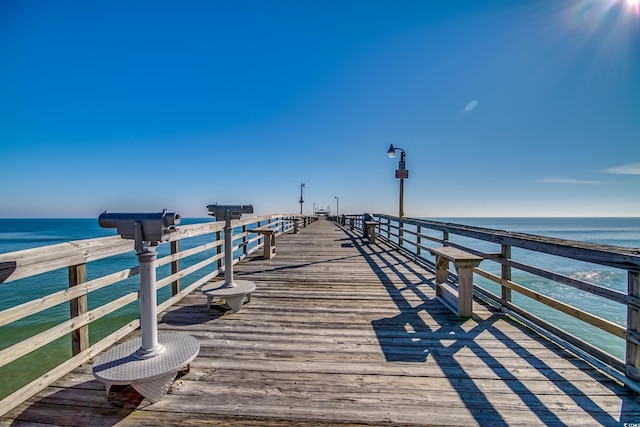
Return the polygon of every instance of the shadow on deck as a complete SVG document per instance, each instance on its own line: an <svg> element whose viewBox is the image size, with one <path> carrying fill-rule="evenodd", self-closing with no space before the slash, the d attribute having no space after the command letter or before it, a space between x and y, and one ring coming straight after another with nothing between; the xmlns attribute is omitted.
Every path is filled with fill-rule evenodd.
<svg viewBox="0 0 640 427"><path fill-rule="evenodd" d="M491 419L491 425L510 424L513 420L507 421L500 415L500 407L494 407L486 397L484 391L463 365L456 361L455 355L463 349L468 349L480 359L540 420L546 424L563 425L567 423L535 395L536 391L528 388L524 381L519 380L516 372L501 363L499 359L475 342L476 338L488 334L504 345L572 400L576 406L590 415L597 424L612 425L624 422L600 407L598 403L560 373L556 372L541 358L526 349L496 327L495 322L504 320L505 316L500 312L474 319L471 328L462 327L467 321L459 319L438 322L438 327L433 329L424 319L423 313L441 315L441 303L421 290L418 285L428 283L435 290L434 276L426 276L424 270L395 251L378 252L365 250L367 240L351 234L355 246L378 276L400 311L398 315L372 322L387 361L424 363L430 357L446 371L447 377L464 402L468 402L473 414L478 414L476 421L482 425ZM545 340L541 340L547 349L557 356L569 361L576 369L592 370L586 363ZM633 395L626 403L631 404L633 408L628 415L628 421L638 418L638 399ZM448 337L443 341L417 337L417 330ZM403 292L411 292L423 303L416 305L411 303L403 296ZM402 267L421 280L417 285L398 266ZM533 334L523 327L523 332L533 339L538 338ZM390 336L395 338L390 345L385 343ZM602 380L602 376L595 374L593 380ZM610 387L611 392L620 391L618 387ZM491 307L485 307L490 313Z"/></svg>

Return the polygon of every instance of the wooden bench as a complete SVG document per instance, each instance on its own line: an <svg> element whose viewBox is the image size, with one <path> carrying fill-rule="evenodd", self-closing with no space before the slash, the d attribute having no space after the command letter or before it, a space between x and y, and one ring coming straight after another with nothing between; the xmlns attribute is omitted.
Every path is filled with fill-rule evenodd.
<svg viewBox="0 0 640 427"><path fill-rule="evenodd" d="M436 257L436 296L450 309L460 317L467 318L472 316L473 292L473 269L479 265L483 258L453 247L441 247L437 248L429 248L430 253ZM453 262L458 275L458 289L448 283L448 270L450 261Z"/></svg>
<svg viewBox="0 0 640 427"><path fill-rule="evenodd" d="M376 227L378 226L378 222L374 221L365 221L365 225L367 230L367 234L370 244L374 244L376 240Z"/></svg>
<svg viewBox="0 0 640 427"><path fill-rule="evenodd" d="M266 226L247 230L250 232L259 233L264 235L264 259L271 259L276 253L276 239L277 229Z"/></svg>

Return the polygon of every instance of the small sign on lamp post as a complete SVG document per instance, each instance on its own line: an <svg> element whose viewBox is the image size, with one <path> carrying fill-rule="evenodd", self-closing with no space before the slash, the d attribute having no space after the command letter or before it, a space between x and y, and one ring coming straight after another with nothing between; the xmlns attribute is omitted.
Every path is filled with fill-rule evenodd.
<svg viewBox="0 0 640 427"><path fill-rule="evenodd" d="M397 169L395 175L396 179L397 178L407 179L408 177L409 171L406 169Z"/></svg>

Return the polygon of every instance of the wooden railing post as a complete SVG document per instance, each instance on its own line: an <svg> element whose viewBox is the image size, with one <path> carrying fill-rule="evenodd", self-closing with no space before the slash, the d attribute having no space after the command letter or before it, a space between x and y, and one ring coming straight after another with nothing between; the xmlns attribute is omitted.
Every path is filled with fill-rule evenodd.
<svg viewBox="0 0 640 427"><path fill-rule="evenodd" d="M222 252L222 245L218 245L216 248L216 255L218 255L219 256ZM217 263L217 268L219 271L222 267L222 258L218 258ZM216 240L217 242L221 241L221 231L216 231Z"/></svg>
<svg viewBox="0 0 640 427"><path fill-rule="evenodd" d="M390 226L391 221L390 218L386 218L387 220L387 237L391 242L391 231L390 233L391 225Z"/></svg>
<svg viewBox="0 0 640 427"><path fill-rule="evenodd" d="M88 325L85 325L73 330L71 334L72 340L72 355L76 355L89 348L89 332ZM77 265L68 267L69 285L70 288L76 286L86 283L86 264ZM87 295L86 293L76 298L70 300L70 315L72 319L86 313L88 310Z"/></svg>
<svg viewBox="0 0 640 427"><path fill-rule="evenodd" d="M247 239L248 241L247 234L247 226L245 225L242 226L243 240L243 256L246 257L247 255L248 250L247 247Z"/></svg>
<svg viewBox="0 0 640 427"><path fill-rule="evenodd" d="M443 246L448 246L449 236L449 232L445 231L443 231L443 238L442 242Z"/></svg>
<svg viewBox="0 0 640 427"><path fill-rule="evenodd" d="M401 247L403 247L404 242L403 237L403 233L404 221L400 218L398 221L398 245Z"/></svg>
<svg viewBox="0 0 640 427"><path fill-rule="evenodd" d="M510 281L512 277L511 274L511 265L502 264L501 269L502 276L501 274L502 279ZM512 298L512 294L511 289L501 285L501 296L503 300L510 302ZM510 260L511 256L511 246L507 245L502 245L501 253L501 257L505 260Z"/></svg>
<svg viewBox="0 0 640 427"><path fill-rule="evenodd" d="M627 305L626 363L625 375L635 381L640 381L640 305L639 301L640 295L640 271L628 271L628 291L629 301Z"/></svg>
<svg viewBox="0 0 640 427"><path fill-rule="evenodd" d="M180 242L178 240L170 242L170 251L172 255L176 254L180 252ZM179 278L172 282L172 296L177 295L180 291L181 287L180 280ZM180 260L176 260L171 262L171 274L173 275L179 273L180 269Z"/></svg>
<svg viewBox="0 0 640 427"><path fill-rule="evenodd" d="M421 254L421 246L420 248L421 242L421 231L422 227L421 226L417 226L416 232L417 230L416 243L416 252L419 257Z"/></svg>

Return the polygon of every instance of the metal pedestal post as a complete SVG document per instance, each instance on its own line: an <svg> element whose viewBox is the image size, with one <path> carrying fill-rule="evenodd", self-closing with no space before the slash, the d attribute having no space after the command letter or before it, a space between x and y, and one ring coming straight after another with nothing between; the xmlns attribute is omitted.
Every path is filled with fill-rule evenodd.
<svg viewBox="0 0 640 427"><path fill-rule="evenodd" d="M136 356L141 359L146 359L156 356L164 351L164 346L158 343L157 330L157 298L155 286L156 280L156 272L154 263L157 258L156 249L152 246L146 246L144 252L138 254L140 268L139 272L140 276L140 293L139 297L140 307L141 340L141 346L136 352Z"/></svg>

